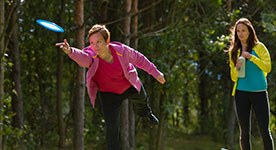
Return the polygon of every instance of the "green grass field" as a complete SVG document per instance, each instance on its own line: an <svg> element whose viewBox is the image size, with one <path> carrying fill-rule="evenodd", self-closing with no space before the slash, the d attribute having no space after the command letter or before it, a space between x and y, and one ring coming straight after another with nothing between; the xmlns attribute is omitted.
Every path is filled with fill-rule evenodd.
<svg viewBox="0 0 276 150"><path fill-rule="evenodd" d="M222 144L214 142L210 137L204 136L203 135L199 136L192 135L189 137L185 136L179 137L172 137L168 138L167 145L167 150L219 150L224 147Z"/></svg>
<svg viewBox="0 0 276 150"><path fill-rule="evenodd" d="M214 140L211 136L203 135L186 134L179 131L174 131L172 132L167 134L166 138L164 141L164 149L162 150L221 150L221 148L228 148L224 144L223 142ZM149 140L148 135L144 133L145 134L139 134L136 138L136 150L149 150L149 146L148 144ZM253 135L251 138L252 146L252 150L262 150L263 148L262 141L261 137L255 138ZM95 148L95 143L91 142L92 143L87 143L85 147L85 150L93 150L95 149L102 150L102 148ZM238 137L236 137L235 142L236 140L236 144L234 150L240 150L238 141ZM54 150L58 150L58 148L52 145L44 149L47 150L49 149ZM73 145L72 146L72 143L65 148L65 150L71 150ZM275 142L275 137L274 139L274 144ZM104 143L103 146L104 148Z"/></svg>
<svg viewBox="0 0 276 150"><path fill-rule="evenodd" d="M190 135L179 133L175 133L167 137L166 144L166 150L221 150L221 148L227 148L222 142L214 141L214 139L212 137L203 135ZM252 150L259 150L263 149L262 140L260 137L256 139L257 138L252 137L251 139L252 145ZM236 139L237 143L234 149L236 150L240 150L239 146L238 139ZM274 142L275 144L275 139Z"/></svg>
<svg viewBox="0 0 276 150"><path fill-rule="evenodd" d="M175 132L173 133L168 135L168 138L166 144L166 150L221 150L221 148L224 148L224 145L218 142L215 142L211 137L203 135L189 135L179 132Z"/></svg>

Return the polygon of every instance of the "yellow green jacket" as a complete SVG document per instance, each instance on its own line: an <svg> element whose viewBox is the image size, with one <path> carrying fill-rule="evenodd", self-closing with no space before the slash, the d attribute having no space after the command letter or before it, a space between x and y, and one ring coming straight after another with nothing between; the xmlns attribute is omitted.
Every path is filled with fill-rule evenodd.
<svg viewBox="0 0 276 150"><path fill-rule="evenodd" d="M250 61L251 61L259 67L264 73L264 74L266 78L267 74L271 71L271 60L269 52L263 43L259 42L253 47L253 49L256 53L259 56L257 57L253 55L252 56L250 59ZM235 82L232 92L232 96L236 95L235 94L236 89L237 85L238 77L238 72L235 66L234 65L233 61L231 59L231 52L229 52L229 59L230 69L231 79L234 83ZM237 58L240 56L240 48L238 51Z"/></svg>

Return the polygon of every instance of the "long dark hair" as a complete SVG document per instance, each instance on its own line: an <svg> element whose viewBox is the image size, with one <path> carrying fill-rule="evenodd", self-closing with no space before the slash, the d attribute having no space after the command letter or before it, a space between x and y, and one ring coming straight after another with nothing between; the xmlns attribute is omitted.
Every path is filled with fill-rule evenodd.
<svg viewBox="0 0 276 150"><path fill-rule="evenodd" d="M231 36L232 40L230 46L228 50L231 54L231 59L235 65L236 65L238 49L241 49L240 51L240 55L242 51L242 48L241 42L238 37L237 32L237 28L238 24L243 24L247 26L249 32L249 36L247 40L247 52L251 53L252 49L257 43L259 41L256 34L251 22L246 18L241 18L235 23L234 28L233 26L231 30L232 38Z"/></svg>

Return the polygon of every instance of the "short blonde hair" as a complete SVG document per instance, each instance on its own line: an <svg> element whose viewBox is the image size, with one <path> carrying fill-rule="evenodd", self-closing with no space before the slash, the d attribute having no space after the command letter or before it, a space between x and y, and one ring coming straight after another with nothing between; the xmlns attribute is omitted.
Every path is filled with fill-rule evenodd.
<svg viewBox="0 0 276 150"><path fill-rule="evenodd" d="M101 25L97 24L93 26L92 27L89 31L88 35L88 39L94 34L100 32L106 42L108 42L110 38L110 33L106 27L104 26L106 25Z"/></svg>

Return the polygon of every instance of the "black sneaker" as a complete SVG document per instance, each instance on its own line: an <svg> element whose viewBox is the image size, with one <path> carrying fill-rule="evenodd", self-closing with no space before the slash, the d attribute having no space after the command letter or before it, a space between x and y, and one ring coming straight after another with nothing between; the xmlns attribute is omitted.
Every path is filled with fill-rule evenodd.
<svg viewBox="0 0 276 150"><path fill-rule="evenodd" d="M151 124L156 125L160 122L159 121L157 117L152 113L149 113L147 116L149 119L151 123Z"/></svg>

